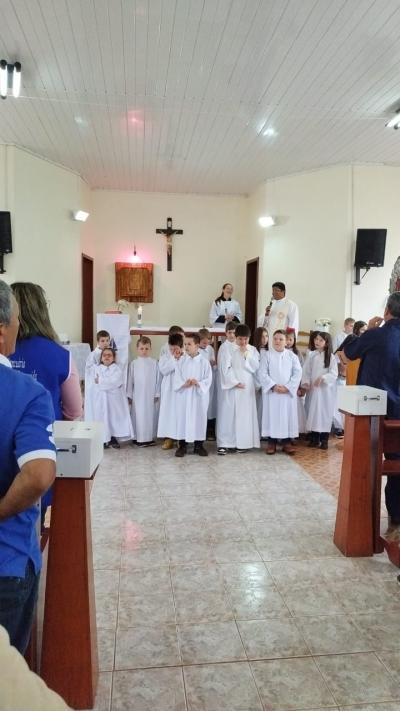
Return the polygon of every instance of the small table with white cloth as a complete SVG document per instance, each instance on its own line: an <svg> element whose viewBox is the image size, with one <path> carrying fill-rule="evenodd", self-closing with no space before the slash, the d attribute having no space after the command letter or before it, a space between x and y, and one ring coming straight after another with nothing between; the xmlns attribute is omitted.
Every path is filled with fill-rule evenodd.
<svg viewBox="0 0 400 711"><path fill-rule="evenodd" d="M85 377L85 367L86 361L91 352L90 344L85 343L72 343L68 344L62 344L64 348L70 351L72 358L75 363L77 367L78 372L80 381L84 381Z"/></svg>

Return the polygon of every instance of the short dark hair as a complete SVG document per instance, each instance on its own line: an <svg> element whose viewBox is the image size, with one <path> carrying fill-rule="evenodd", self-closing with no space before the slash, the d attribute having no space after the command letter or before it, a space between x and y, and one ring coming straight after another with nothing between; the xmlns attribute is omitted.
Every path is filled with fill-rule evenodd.
<svg viewBox="0 0 400 711"><path fill-rule="evenodd" d="M276 287L282 291L286 292L286 287L284 283L282 282L277 282L279 281L272 283L272 288Z"/></svg>
<svg viewBox="0 0 400 711"><path fill-rule="evenodd" d="M235 333L235 337L245 337L250 338L251 334L251 331L249 327L245 324L240 324L236 326Z"/></svg>
<svg viewBox="0 0 400 711"><path fill-rule="evenodd" d="M177 332L170 334L168 338L168 345L171 346L179 346L181 349L183 346L183 337L182 333L178 332Z"/></svg>
<svg viewBox="0 0 400 711"><path fill-rule="evenodd" d="M194 332L185 334L185 338L188 339L192 339L198 346L200 342L200 335L197 333L192 333Z"/></svg>
<svg viewBox="0 0 400 711"><path fill-rule="evenodd" d="M198 334L200 338L201 339L208 338L209 340L210 336L210 332L206 327L199 329Z"/></svg>
<svg viewBox="0 0 400 711"><path fill-rule="evenodd" d="M237 322L231 321L229 322L227 322L225 326L225 332L230 331L235 331L237 326Z"/></svg>
<svg viewBox="0 0 400 711"><path fill-rule="evenodd" d="M396 291L391 294L390 295L387 302L386 307L390 314L395 318L400 318L400 291Z"/></svg>
<svg viewBox="0 0 400 711"><path fill-rule="evenodd" d="M137 347L141 343L145 345L149 345L151 348L152 344L151 340L149 337L142 335L137 341Z"/></svg>
<svg viewBox="0 0 400 711"><path fill-rule="evenodd" d="M368 325L367 324L365 321L359 320L360 321L355 321L353 330L353 334L356 336L360 335L360 329Z"/></svg>
<svg viewBox="0 0 400 711"><path fill-rule="evenodd" d="M110 333L105 330L99 330L96 335L96 340L99 341L99 339L103 337L106 338L110 338Z"/></svg>
<svg viewBox="0 0 400 711"><path fill-rule="evenodd" d="M116 350L111 347L107 347L102 350L100 358L100 362L105 352L110 351L113 355L115 361L116 358Z"/></svg>
<svg viewBox="0 0 400 711"><path fill-rule="evenodd" d="M184 331L183 328L177 325L172 325L169 329L168 334L170 335L178 333L182 333L183 335Z"/></svg>

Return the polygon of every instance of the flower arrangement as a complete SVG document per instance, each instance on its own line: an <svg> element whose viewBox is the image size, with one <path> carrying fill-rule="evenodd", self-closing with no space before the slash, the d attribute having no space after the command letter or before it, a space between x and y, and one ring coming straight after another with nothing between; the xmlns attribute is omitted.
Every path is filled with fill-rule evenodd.
<svg viewBox="0 0 400 711"><path fill-rule="evenodd" d="M314 321L318 329L326 331L329 331L329 328L332 322L332 319L328 317L320 317Z"/></svg>

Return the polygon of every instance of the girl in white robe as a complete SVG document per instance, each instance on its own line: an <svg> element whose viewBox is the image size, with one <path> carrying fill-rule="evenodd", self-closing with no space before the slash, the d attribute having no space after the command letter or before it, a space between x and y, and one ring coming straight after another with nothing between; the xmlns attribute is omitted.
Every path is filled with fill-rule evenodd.
<svg viewBox="0 0 400 711"><path fill-rule="evenodd" d="M199 351L202 356L207 358L210 364L212 372L212 382L209 394L209 403L207 417L207 440L214 441L215 439L215 424L217 413L217 388L216 384L217 376L217 362L214 348L210 343L211 335L208 329L203 328L198 331L200 339L200 349Z"/></svg>
<svg viewBox="0 0 400 711"><path fill-rule="evenodd" d="M134 436L138 446L149 446L154 445L157 428L160 393L160 381L157 361L151 357L151 339L142 335L137 342L137 358L130 363L128 374L127 394L131 407L131 417Z"/></svg>
<svg viewBox="0 0 400 711"><path fill-rule="evenodd" d="M277 441L281 440L283 451L289 454L293 454L295 450L290 440L298 437L297 394L302 374L301 366L297 356L286 348L286 335L283 330L279 330L274 333L273 338L274 349L269 350L261 363L258 376L262 387L263 399L263 411L262 434L269 439L267 454L275 454Z"/></svg>
<svg viewBox="0 0 400 711"><path fill-rule="evenodd" d="M93 367L93 386L90 392L92 412L95 420L104 423L104 445L106 449L110 444L115 448L119 448L118 439L125 440L132 439L133 433L128 403L125 390L123 371L115 361L115 352L110 348L104 348L101 355L100 364Z"/></svg>
<svg viewBox="0 0 400 711"><path fill-rule="evenodd" d="M228 283L223 285L221 295L212 302L209 315L209 319L210 325L214 327L223 326L228 322L233 321L237 323L240 323L242 319L241 309L238 301L232 299L233 289L232 284Z"/></svg>
<svg viewBox="0 0 400 711"><path fill-rule="evenodd" d="M307 430L311 433L308 447L319 447L325 451L328 447L328 439L331 428L336 398L336 383L338 372L336 359L332 352L332 344L330 334L319 331L314 333L314 340L315 350L308 353L304 365L301 387L309 393L308 401Z"/></svg>
<svg viewBox="0 0 400 711"><path fill-rule="evenodd" d="M177 427L176 438L179 442L179 446L176 452L177 457L185 455L187 443L195 443L194 452L202 456L207 456L207 451L203 448L203 443L206 437L207 425L207 414L209 402L209 393L212 381L212 372L209 360L199 353L199 345L200 339L198 334L188 334L185 338L186 357L179 359L175 364L174 387L176 394L176 413Z"/></svg>
<svg viewBox="0 0 400 711"><path fill-rule="evenodd" d="M306 434L306 422L305 399L305 394L300 387L297 393L297 404L298 424L299 434ZM302 367L304 363L304 357L297 347L296 332L292 329L286 329L286 348L296 355L298 358Z"/></svg>
<svg viewBox="0 0 400 711"><path fill-rule="evenodd" d="M160 391L160 403L157 434L158 437L164 438L164 442L162 448L166 450L173 448L176 437L176 394L174 388L174 378L176 361L183 357L183 336L179 333L174 333L169 336L168 343L168 351L164 355L160 357L158 366L160 375L162 377Z"/></svg>
<svg viewBox="0 0 400 711"><path fill-rule="evenodd" d="M219 355L219 370L221 389L230 394L225 396L218 413L217 424L217 445L219 454L225 454L227 450L236 449L243 452L255 447L260 448L260 441L255 394L255 374L258 370L260 357L255 347L249 345L250 329L245 324L236 326L236 342L230 346L221 354L221 348Z"/></svg>

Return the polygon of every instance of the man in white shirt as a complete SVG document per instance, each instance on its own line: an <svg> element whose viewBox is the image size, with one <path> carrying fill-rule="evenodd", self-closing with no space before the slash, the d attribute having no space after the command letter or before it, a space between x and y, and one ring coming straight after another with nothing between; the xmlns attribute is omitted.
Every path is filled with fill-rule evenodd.
<svg viewBox="0 0 400 711"><path fill-rule="evenodd" d="M284 282L276 282L272 284L272 295L270 303L265 310L265 314L261 315L258 320L258 325L264 327L268 331L269 337L269 347L273 347L273 335L277 329L286 331L288 328L295 331L297 337L299 326L299 312L297 304L290 300L286 296L286 288Z"/></svg>

